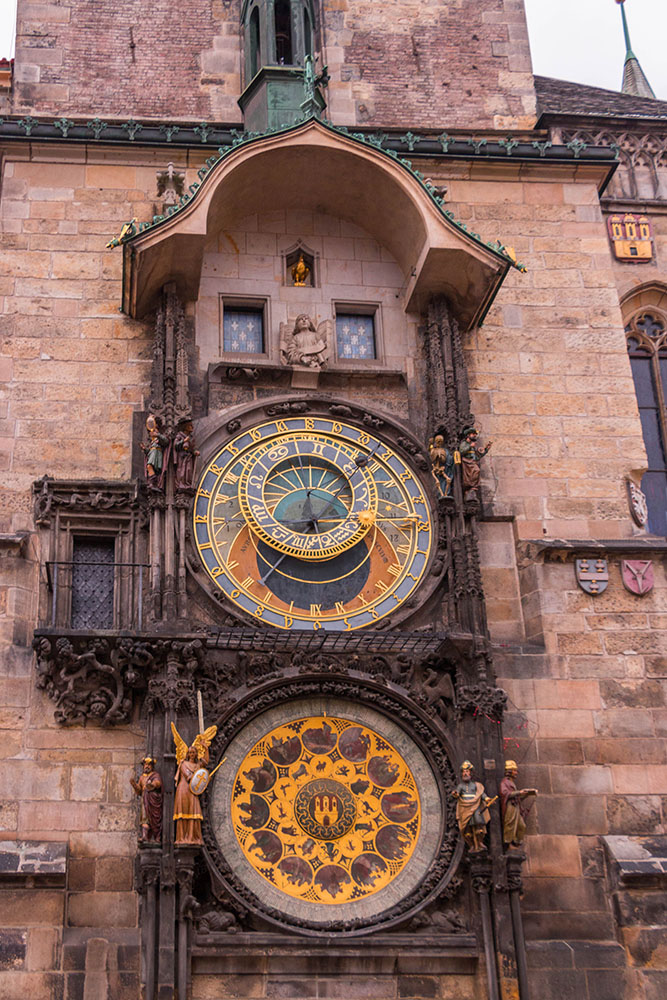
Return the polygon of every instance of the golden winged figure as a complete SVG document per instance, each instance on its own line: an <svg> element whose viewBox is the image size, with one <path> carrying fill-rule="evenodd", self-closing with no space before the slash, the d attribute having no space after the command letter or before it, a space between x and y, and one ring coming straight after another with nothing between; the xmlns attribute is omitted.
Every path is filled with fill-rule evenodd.
<svg viewBox="0 0 667 1000"><path fill-rule="evenodd" d="M176 752L177 766L175 776L176 787L173 818L176 823L175 843L179 844L200 845L202 841L201 831L202 813L198 799L190 787L190 782L200 767L208 765L209 757L209 747L217 731L217 726L211 726L197 735L189 748L172 721L171 726Z"/></svg>
<svg viewBox="0 0 667 1000"><path fill-rule="evenodd" d="M205 729L203 733L198 734L195 738L192 745L196 754L197 761L208 760L208 749L217 732L217 726L213 725ZM171 726L176 752L177 768L185 760L189 749L187 744L180 735L174 723L172 721Z"/></svg>

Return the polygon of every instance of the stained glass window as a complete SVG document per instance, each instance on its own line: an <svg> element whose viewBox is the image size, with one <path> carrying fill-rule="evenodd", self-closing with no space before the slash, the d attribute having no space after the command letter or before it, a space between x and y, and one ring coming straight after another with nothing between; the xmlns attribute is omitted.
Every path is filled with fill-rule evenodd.
<svg viewBox="0 0 667 1000"><path fill-rule="evenodd" d="M628 348L648 461L648 469L642 480L642 489L646 496L649 515L648 528L654 534L667 535L667 422L665 408L667 392L667 334L664 319L656 314L646 313L635 317L626 328L628 335Z"/></svg>
<svg viewBox="0 0 667 1000"><path fill-rule="evenodd" d="M256 308L230 308L225 306L223 321L223 351L233 353L263 353L264 349L263 318L263 310Z"/></svg>
<svg viewBox="0 0 667 1000"><path fill-rule="evenodd" d="M376 358L374 319L372 315L348 313L337 313L336 320L337 354L339 362L348 359L363 360Z"/></svg>

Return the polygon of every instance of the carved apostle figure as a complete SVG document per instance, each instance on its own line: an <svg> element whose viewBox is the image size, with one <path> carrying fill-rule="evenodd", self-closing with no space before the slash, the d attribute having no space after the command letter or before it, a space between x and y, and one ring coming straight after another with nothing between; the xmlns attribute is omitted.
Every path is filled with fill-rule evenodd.
<svg viewBox="0 0 667 1000"><path fill-rule="evenodd" d="M209 763L209 746L217 731L217 726L212 726L199 734L189 748L172 722L171 726L176 750L177 769L175 776L176 787L173 818L176 824L175 844L196 845L203 844L201 829L203 817L198 797L191 788L192 779L197 771Z"/></svg>
<svg viewBox="0 0 667 1000"><path fill-rule="evenodd" d="M459 828L470 853L480 853L484 848L484 841L487 825L491 819L488 808L496 799L489 799L482 784L472 779L473 766L471 762L466 759L461 766L461 780L452 794L457 800L456 815Z"/></svg>
<svg viewBox="0 0 667 1000"><path fill-rule="evenodd" d="M140 842L149 843L160 843L162 838L162 805L163 801L162 780L160 775L155 769L156 759L147 755L142 761L143 769L142 773L136 780L134 776L130 776L130 783L136 794L141 800L140 823Z"/></svg>
<svg viewBox="0 0 667 1000"><path fill-rule="evenodd" d="M463 431L463 437L459 445L459 450L462 467L463 494L478 489L480 481L480 461L488 452L493 442L489 442L484 448L479 448L477 444L479 433L473 426Z"/></svg>
<svg viewBox="0 0 667 1000"><path fill-rule="evenodd" d="M536 789L518 789L515 782L518 772L517 764L512 760L506 760L505 765L505 775L499 786L500 801L503 824L503 840L507 848L518 848L526 835L526 818L533 802L526 804L524 800L535 797L538 793Z"/></svg>
<svg viewBox="0 0 667 1000"><path fill-rule="evenodd" d="M284 364L319 369L324 366L328 358L329 344L332 334L332 320L325 320L316 328L312 319L307 314L299 314L291 330L289 324L281 323L280 328L280 334L281 356Z"/></svg>
<svg viewBox="0 0 667 1000"><path fill-rule="evenodd" d="M194 481L195 458L200 454L196 449L192 421L185 420L180 423L173 442L175 471L175 484L177 489L192 489Z"/></svg>

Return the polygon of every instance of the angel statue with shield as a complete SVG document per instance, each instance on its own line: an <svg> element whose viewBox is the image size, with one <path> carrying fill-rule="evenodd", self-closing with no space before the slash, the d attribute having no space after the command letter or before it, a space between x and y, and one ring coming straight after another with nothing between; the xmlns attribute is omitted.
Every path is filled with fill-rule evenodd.
<svg viewBox="0 0 667 1000"><path fill-rule="evenodd" d="M307 314L299 314L292 329L289 323L280 323L280 342L281 356L284 364L294 366L302 366L314 369L320 369L325 365L328 358L330 341L332 337L333 325L331 320L324 320L316 328L312 319Z"/></svg>
<svg viewBox="0 0 667 1000"><path fill-rule="evenodd" d="M192 745L188 747L172 722L171 727L175 745L177 766L175 777L176 787L173 818L176 823L175 843L186 845L203 845L201 828L203 816L198 797L208 783L209 774L205 767L209 761L209 747L217 732L217 728L214 724L197 735Z"/></svg>

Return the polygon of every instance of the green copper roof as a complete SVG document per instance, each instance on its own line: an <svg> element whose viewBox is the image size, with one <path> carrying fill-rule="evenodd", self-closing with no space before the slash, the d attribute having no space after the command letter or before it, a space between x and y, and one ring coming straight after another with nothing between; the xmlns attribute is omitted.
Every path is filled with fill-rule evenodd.
<svg viewBox="0 0 667 1000"><path fill-rule="evenodd" d="M522 272L526 271L525 266L518 262L500 241L485 241L481 235L470 230L466 224L456 219L451 211L444 208L444 200L435 187L420 171L414 168L411 161L401 156L398 151L383 145L389 137L384 133L368 133L350 130L343 126L336 126L313 113L293 124L260 132L255 132L231 130L231 144L219 146L216 152L207 158L204 165L198 169L198 178L181 197L178 204L170 207L164 215L155 215L152 220L139 223L133 220L124 226L121 236L111 241L109 247L130 243L138 237L157 228L184 210L197 195L202 183L215 167L242 146L247 146L272 135L282 134L286 135L297 130L311 120L316 120L323 127L332 132L345 137L359 144L373 149L396 162L417 181L444 218L477 244L490 251L504 263ZM449 146L458 141L444 133L438 137L443 152L447 152ZM408 140L410 150L421 140L420 136L410 133L402 138ZM509 138L500 143L509 155L517 143ZM477 146L487 145L487 139L477 140ZM469 144L474 144L474 140L469 140Z"/></svg>

